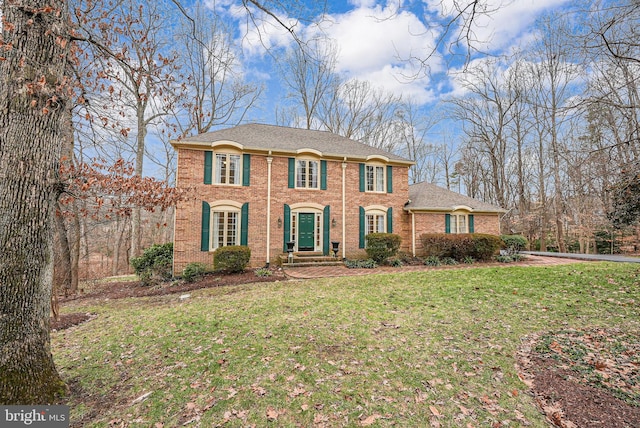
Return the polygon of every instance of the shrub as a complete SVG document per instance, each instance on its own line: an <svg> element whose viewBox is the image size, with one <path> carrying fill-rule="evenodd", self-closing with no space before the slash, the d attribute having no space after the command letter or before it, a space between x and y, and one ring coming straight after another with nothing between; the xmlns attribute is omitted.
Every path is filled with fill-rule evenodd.
<svg viewBox="0 0 640 428"><path fill-rule="evenodd" d="M183 270L182 277L186 282L190 283L200 278L205 274L206 270L206 265L203 263L189 263Z"/></svg>
<svg viewBox="0 0 640 428"><path fill-rule="evenodd" d="M157 281L165 281L171 279L172 275L173 253L173 243L167 243L162 245L157 244L145 249L140 257L135 257L130 260L131 265L143 284L149 285Z"/></svg>
<svg viewBox="0 0 640 428"><path fill-rule="evenodd" d="M475 263L475 259L473 257L469 256L465 256L463 260L464 263L467 264L471 264Z"/></svg>
<svg viewBox="0 0 640 428"><path fill-rule="evenodd" d="M233 273L244 271L249 263L251 255L251 251L249 247L245 246L224 246L216 249L214 253L214 269L217 271L223 271Z"/></svg>
<svg viewBox="0 0 640 428"><path fill-rule="evenodd" d="M424 265L429 266L440 266L441 264L440 258L437 256L430 256L424 259Z"/></svg>
<svg viewBox="0 0 640 428"><path fill-rule="evenodd" d="M420 236L426 256L433 256L441 258L446 257L454 258L461 261L465 256L473 254L473 242L471 234L456 234L432 233L430 234L424 234Z"/></svg>
<svg viewBox="0 0 640 428"><path fill-rule="evenodd" d="M455 258L449 257L444 257L441 261L442 264L445 265L457 265L458 263Z"/></svg>
<svg viewBox="0 0 640 428"><path fill-rule="evenodd" d="M272 272L267 268L263 267L258 269L254 272L257 277L268 277L272 275Z"/></svg>
<svg viewBox="0 0 640 428"><path fill-rule="evenodd" d="M491 260L493 256L499 253L503 241L498 236L487 234L472 234L473 249L470 255L474 257L475 259L484 261Z"/></svg>
<svg viewBox="0 0 640 428"><path fill-rule="evenodd" d="M368 259L364 260L345 260L345 266L348 268L363 268L372 269L377 267L378 266L376 262L372 259Z"/></svg>
<svg viewBox="0 0 640 428"><path fill-rule="evenodd" d="M389 265L393 267L400 267L404 266L404 264L401 258L397 257L392 258L394 259L389 260Z"/></svg>
<svg viewBox="0 0 640 428"><path fill-rule="evenodd" d="M366 252L369 257L379 264L383 263L387 258L395 256L397 253L401 243L401 238L399 235L387 233L371 233L366 236Z"/></svg>
<svg viewBox="0 0 640 428"><path fill-rule="evenodd" d="M507 254L514 254L518 252L522 251L526 249L528 245L528 241L524 236L518 235L501 235L501 239L503 243L503 247L506 249Z"/></svg>
<svg viewBox="0 0 640 428"><path fill-rule="evenodd" d="M515 260L511 257L513 256L505 255L498 255L497 257L496 255L496 260L501 263L510 263L514 261Z"/></svg>

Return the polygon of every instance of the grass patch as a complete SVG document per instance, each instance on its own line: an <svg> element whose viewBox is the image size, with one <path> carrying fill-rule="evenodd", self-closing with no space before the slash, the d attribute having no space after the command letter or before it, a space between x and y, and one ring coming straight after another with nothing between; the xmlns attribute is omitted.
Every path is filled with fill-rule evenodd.
<svg viewBox="0 0 640 428"><path fill-rule="evenodd" d="M178 295L99 302L73 302L61 308L63 313L92 312L98 318L79 327L51 334L54 357L63 377L79 391L69 399L72 421L83 426L179 426L191 421L206 426L316 426L491 426L496 423L540 427L548 426L514 369L514 355L522 337L533 332L579 328L620 328L621 334L636 335L640 331L638 267L630 264L586 263L551 267L499 267L336 278L297 282L284 282L200 290L183 300Z"/></svg>

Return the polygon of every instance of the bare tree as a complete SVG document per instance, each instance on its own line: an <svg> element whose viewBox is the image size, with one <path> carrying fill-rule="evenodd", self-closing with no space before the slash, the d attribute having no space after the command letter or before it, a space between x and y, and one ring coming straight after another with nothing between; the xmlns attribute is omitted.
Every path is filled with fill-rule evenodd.
<svg viewBox="0 0 640 428"><path fill-rule="evenodd" d="M551 172L553 179L555 229L558 248L562 252L566 251L566 245L564 227L564 217L566 213L565 200L563 196L563 186L564 180L563 173L566 169L562 159L562 154L565 149L562 144L561 135L565 124L569 123L574 106L569 102L576 93L573 85L582 75L582 69L572 57L572 49L565 35L566 23L558 17L550 16L541 21L540 34L531 50L532 62L532 72L535 79L533 101L543 114L538 119L545 127L545 135L549 138L546 145L552 164Z"/></svg>
<svg viewBox="0 0 640 428"><path fill-rule="evenodd" d="M490 180L489 193L485 195L485 199L495 201L499 206L506 207L510 205L506 195L507 186L506 166L508 162L507 129L512 118L511 111L516 101L509 96L517 94L505 90L503 70L498 62L488 60L475 67L468 69L461 78L462 84L469 92L466 97L450 100L454 107L455 117L463 122L463 128L470 145L469 149L475 152L477 156L485 161L489 169L487 176Z"/></svg>
<svg viewBox="0 0 640 428"><path fill-rule="evenodd" d="M216 126L239 123L261 94L262 89L254 84L245 83L240 68L238 54L234 48L231 31L218 16L201 3L197 4L185 11L180 31L176 38L180 46L181 54L177 62L185 79L183 83L187 94L176 110L174 124L178 136L207 132Z"/></svg>
<svg viewBox="0 0 640 428"><path fill-rule="evenodd" d="M114 129L122 134L134 154L136 175L143 176L148 130L153 125L158 125L181 97L175 81L178 68L176 50L172 48L167 30L167 3L152 1L139 2L131 0L120 0L106 17L104 13L105 5L93 11L95 15L82 19L78 16L85 38L91 42L94 54L92 59L98 63L100 68L95 84L100 88L106 86L107 108L101 112L100 119L106 125L124 124ZM131 217L131 257L139 256L141 239L141 209L135 208ZM133 131L134 141L129 140L129 131Z"/></svg>
<svg viewBox="0 0 640 428"><path fill-rule="evenodd" d="M376 89L367 81L353 80L342 83L335 81L331 89L322 101L318 119L324 128L339 135L357 140L369 145L389 151L394 151L396 147L396 141L389 136L390 126L393 122L401 102L401 97Z"/></svg>
<svg viewBox="0 0 640 428"><path fill-rule="evenodd" d="M294 114L301 118L302 126L308 129L318 128L317 119L322 100L326 97L328 93L338 80L335 70L337 55L336 47L328 39L315 39L306 43L307 49L299 49L295 48L289 51L283 62L281 73L284 84L288 90L287 98L292 101L296 112L299 107L303 112Z"/></svg>

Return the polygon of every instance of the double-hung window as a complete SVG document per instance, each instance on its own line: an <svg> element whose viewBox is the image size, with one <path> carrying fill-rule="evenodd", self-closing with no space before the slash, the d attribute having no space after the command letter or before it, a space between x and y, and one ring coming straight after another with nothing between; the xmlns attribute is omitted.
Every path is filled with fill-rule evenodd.
<svg viewBox="0 0 640 428"><path fill-rule="evenodd" d="M474 233L474 215L463 212L458 211L450 214L445 214L445 232L448 233L458 234L469 233Z"/></svg>
<svg viewBox="0 0 640 428"><path fill-rule="evenodd" d="M385 192L385 169L383 166L373 165L366 165L366 191L371 192Z"/></svg>
<svg viewBox="0 0 640 428"><path fill-rule="evenodd" d="M467 216L462 214L455 214L451 216L451 233L462 234L467 232Z"/></svg>
<svg viewBox="0 0 640 428"><path fill-rule="evenodd" d="M215 153L215 184L226 184L237 185L241 184L240 180L241 168L241 155L236 154Z"/></svg>
<svg viewBox="0 0 640 428"><path fill-rule="evenodd" d="M319 162L316 160L298 159L296 162L296 188L306 188L317 189L319 186Z"/></svg>

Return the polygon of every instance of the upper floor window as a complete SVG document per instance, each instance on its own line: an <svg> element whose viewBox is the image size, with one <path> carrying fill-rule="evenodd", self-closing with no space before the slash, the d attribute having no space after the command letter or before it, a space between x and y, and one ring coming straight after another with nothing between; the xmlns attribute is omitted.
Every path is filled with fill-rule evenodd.
<svg viewBox="0 0 640 428"><path fill-rule="evenodd" d="M315 160L299 159L296 162L296 188L308 188L317 189L319 186L319 162Z"/></svg>
<svg viewBox="0 0 640 428"><path fill-rule="evenodd" d="M316 189L327 190L327 161L305 158L294 158L292 157L288 159L288 188L311 189Z"/></svg>
<svg viewBox="0 0 640 428"><path fill-rule="evenodd" d="M390 165L384 165L377 163L359 163L359 188L360 192L386 193L393 193L393 167Z"/></svg>
<svg viewBox="0 0 640 428"><path fill-rule="evenodd" d="M214 184L240 184L241 160L240 155L235 154L215 153L215 177Z"/></svg>
<svg viewBox="0 0 640 428"><path fill-rule="evenodd" d="M385 169L383 166L373 165L366 165L366 191L371 192L385 192Z"/></svg>
<svg viewBox="0 0 640 428"><path fill-rule="evenodd" d="M225 150L221 152L204 151L204 184L228 185L241 186L250 186L250 178L251 158L250 154L234 153L233 150Z"/></svg>

